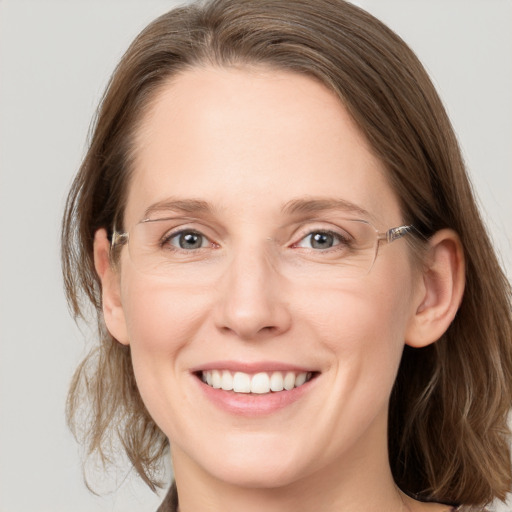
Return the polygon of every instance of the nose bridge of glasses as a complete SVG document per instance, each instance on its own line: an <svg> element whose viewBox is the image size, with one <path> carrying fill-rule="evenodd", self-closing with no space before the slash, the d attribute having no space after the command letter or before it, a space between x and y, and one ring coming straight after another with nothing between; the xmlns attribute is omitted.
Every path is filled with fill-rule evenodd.
<svg viewBox="0 0 512 512"><path fill-rule="evenodd" d="M271 312L281 302L283 287L283 275L280 269L277 253L268 239L266 243L254 243L243 245L235 244L228 253L216 286L225 308L233 316L232 321L236 318L243 319L250 322L258 317L262 323L270 322Z"/></svg>
<svg viewBox="0 0 512 512"><path fill-rule="evenodd" d="M278 267L279 252L276 246L276 242L272 237L268 237L258 242L256 241L234 243L229 251L228 264L228 270L229 274L244 278L266 279L275 278L279 273Z"/></svg>
<svg viewBox="0 0 512 512"><path fill-rule="evenodd" d="M285 331L290 327L291 316L287 305L290 297L290 290L286 283L286 279L280 271L279 250L273 244L271 239L238 245L234 244L228 251L224 260L223 271L215 285L216 300L214 310L217 325L224 331L234 333L246 340L260 339L261 336L275 335Z"/></svg>

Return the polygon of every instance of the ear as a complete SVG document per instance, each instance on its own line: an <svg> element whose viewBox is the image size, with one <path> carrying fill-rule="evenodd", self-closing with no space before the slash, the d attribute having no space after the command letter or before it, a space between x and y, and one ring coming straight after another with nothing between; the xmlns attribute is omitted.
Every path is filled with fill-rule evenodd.
<svg viewBox="0 0 512 512"><path fill-rule="evenodd" d="M456 232L448 229L442 229L430 239L426 266L422 273L422 284L415 304L416 310L409 323L406 334L406 344L419 348L435 342L444 334L455 317L462 300L465 283L465 270L464 255L461 242Z"/></svg>
<svg viewBox="0 0 512 512"><path fill-rule="evenodd" d="M110 257L110 243L105 229L100 229L95 233L94 242L94 262L96 271L101 281L102 293L102 305L105 322L108 330L113 337L121 343L125 345L129 345L125 318L121 300L119 272L113 267Z"/></svg>

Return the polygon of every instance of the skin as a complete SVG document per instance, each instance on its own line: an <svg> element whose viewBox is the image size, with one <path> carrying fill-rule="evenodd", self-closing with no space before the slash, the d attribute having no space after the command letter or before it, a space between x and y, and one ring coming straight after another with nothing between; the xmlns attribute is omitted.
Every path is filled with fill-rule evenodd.
<svg viewBox="0 0 512 512"><path fill-rule="evenodd" d="M389 185L383 167L337 97L313 79L292 73L248 67L235 69L199 68L181 74L163 87L142 119L137 138L135 165L127 201L124 226L130 231L145 215L148 206L171 199L206 201L211 209L178 214L179 224L204 233L208 241L198 253L178 255L166 277L146 274L135 265L126 247L122 249L118 268L110 267L105 230L95 233L95 263L102 282L105 320L110 331L120 343L130 344L138 388L151 415L170 440L181 512L206 511L398 511L449 510L445 505L420 503L400 494L393 483L387 455L387 412L389 397L405 342L418 347L434 342L447 328L460 304L463 288L463 257L456 234L446 230L435 235L430 244L427 270L416 266L404 239L382 246L371 272L357 279L343 279L337 257L296 245L310 230L334 228L344 212L333 210L308 213L300 217L283 211L283 206L294 200L343 198L369 213L349 212L352 217L369 219L380 232L403 224L398 199ZM315 371L317 376L297 401L269 414L253 416L237 415L218 407L206 397L193 370L215 360L248 363L267 361L296 365ZM170 212L151 212L157 217Z"/></svg>

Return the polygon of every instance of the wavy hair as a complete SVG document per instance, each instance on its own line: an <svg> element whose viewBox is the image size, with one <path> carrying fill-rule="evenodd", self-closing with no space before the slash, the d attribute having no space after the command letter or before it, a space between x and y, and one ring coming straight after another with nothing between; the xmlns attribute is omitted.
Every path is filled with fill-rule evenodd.
<svg viewBox="0 0 512 512"><path fill-rule="evenodd" d="M168 442L145 409L135 383L129 347L119 344L107 331L102 318L101 285L93 263L93 238L96 230L103 227L111 234L115 223L121 227L138 123L157 92L172 76L199 65L227 67L255 64L305 74L319 80L338 95L388 171L389 180L399 199L405 222L414 224L424 238L443 228L451 228L460 235L467 266L465 297L452 324L438 342L419 350L406 347L389 405L389 455L394 478L401 489L422 499L448 503L485 504L495 498L504 499L512 484L507 417L512 401L512 323L510 286L498 262L479 213L455 135L444 108L422 64L398 36L370 14L342 0L212 0L175 9L153 21L132 43L114 72L98 110L89 148L69 194L62 226L62 260L67 298L75 317L84 316L87 302L93 305L97 317L99 342L75 372L67 402L68 421L90 454L98 453L105 462L112 459L108 447L112 439L119 439L134 467L152 489L158 484L156 475Z"/></svg>

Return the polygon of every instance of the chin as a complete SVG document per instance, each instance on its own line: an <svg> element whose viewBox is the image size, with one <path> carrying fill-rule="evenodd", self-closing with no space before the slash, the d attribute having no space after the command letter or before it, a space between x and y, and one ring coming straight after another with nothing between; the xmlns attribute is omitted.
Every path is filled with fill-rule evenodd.
<svg viewBox="0 0 512 512"><path fill-rule="evenodd" d="M295 447L287 446L281 435L269 438L262 439L258 436L257 440L241 436L238 440L236 435L228 443L218 440L210 439L208 445L199 451L195 449L189 456L175 458L175 463L179 464L186 459L194 466L201 468L202 472L217 480L229 485L244 488L278 488L287 486L302 478L311 471L311 464L307 463L304 448L296 448L304 443L296 443Z"/></svg>
<svg viewBox="0 0 512 512"><path fill-rule="evenodd" d="M283 464L278 461L274 464L268 462L265 464L256 464L246 461L243 463L232 464L224 462L223 467L217 469L213 476L227 484L241 488L262 489L283 488L301 479L302 475L298 468Z"/></svg>

